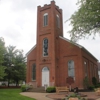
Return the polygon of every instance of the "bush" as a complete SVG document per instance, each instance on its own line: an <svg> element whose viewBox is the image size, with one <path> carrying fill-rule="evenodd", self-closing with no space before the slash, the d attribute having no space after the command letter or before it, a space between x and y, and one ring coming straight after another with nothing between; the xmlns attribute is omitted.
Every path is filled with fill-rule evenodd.
<svg viewBox="0 0 100 100"><path fill-rule="evenodd" d="M27 86L26 85L22 85L21 87L21 91L24 92L27 90Z"/></svg>
<svg viewBox="0 0 100 100"><path fill-rule="evenodd" d="M95 84L95 88L99 88L100 86L98 83L96 86Z"/></svg>
<svg viewBox="0 0 100 100"><path fill-rule="evenodd" d="M6 83L3 83L0 85L5 86L6 86Z"/></svg>
<svg viewBox="0 0 100 100"><path fill-rule="evenodd" d="M80 99L81 98L80 95L78 95L74 93L70 95L68 95L67 99L71 98L71 97Z"/></svg>
<svg viewBox="0 0 100 100"><path fill-rule="evenodd" d="M73 93L75 94L72 94L68 95L68 97L61 100L69 100L69 98L78 98L78 100L88 100L86 98L82 98L80 95Z"/></svg>
<svg viewBox="0 0 100 100"><path fill-rule="evenodd" d="M92 82L95 87L97 84L97 79L94 77L92 77Z"/></svg>
<svg viewBox="0 0 100 100"><path fill-rule="evenodd" d="M89 90L94 90L95 87L91 85L91 86L88 87Z"/></svg>
<svg viewBox="0 0 100 100"><path fill-rule="evenodd" d="M47 87L46 91L47 93L51 93L56 92L56 88L54 87Z"/></svg>
<svg viewBox="0 0 100 100"><path fill-rule="evenodd" d="M85 89L87 89L89 86L89 80L87 76L83 79L83 84Z"/></svg>
<svg viewBox="0 0 100 100"><path fill-rule="evenodd" d="M99 83L95 86L100 87L100 83Z"/></svg>

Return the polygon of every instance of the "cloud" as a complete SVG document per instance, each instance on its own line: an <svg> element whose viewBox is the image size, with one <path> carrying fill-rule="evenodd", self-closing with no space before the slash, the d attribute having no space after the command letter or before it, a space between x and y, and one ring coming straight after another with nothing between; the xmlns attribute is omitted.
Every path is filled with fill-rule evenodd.
<svg viewBox="0 0 100 100"><path fill-rule="evenodd" d="M20 29L19 31L17 27L13 28L15 27L11 28L13 27L7 27L9 28L5 28L7 29L3 31L2 34L7 37L10 38L11 37L15 39L17 39L20 34Z"/></svg>
<svg viewBox="0 0 100 100"><path fill-rule="evenodd" d="M12 0L12 9L15 11L20 11L28 9L30 10L34 10L34 7L36 4L35 0Z"/></svg>
<svg viewBox="0 0 100 100"><path fill-rule="evenodd" d="M33 11L28 9L24 9L24 8L20 11L15 12L11 7L12 7L11 5L13 4L12 0L9 1L9 2L6 0L4 0L1 5L0 8L0 35L1 35L0 37L3 37L5 39L6 45L13 45L20 49L22 49L26 52L36 43L36 39L33 39L35 38L36 38L36 16L37 18L36 14L36 10L34 14L34 9ZM28 48L27 50L25 49ZM13 6L15 6L14 4ZM33 38L32 37L33 35Z"/></svg>
<svg viewBox="0 0 100 100"><path fill-rule="evenodd" d="M37 6L44 6L44 4L49 4L52 2L49 0L1 0L0 3L0 37L3 37L5 39L6 45L13 45L17 47L15 48L22 49L23 49L25 54L36 44L37 20ZM57 6L63 10L63 21L64 35L66 38L70 38L68 33L67 33L71 28L71 26L69 26L69 22L65 23L64 22L68 19L70 18L71 14L73 14L77 9L77 8L76 4L77 0L66 0L68 1L62 0L55 0ZM89 40L81 40L79 43L82 45L95 56L96 56L96 58L100 59L99 54L100 56L100 53L98 51L100 50L99 46L100 47L99 43L100 41L100 37L93 41ZM92 43L92 45L90 44Z"/></svg>

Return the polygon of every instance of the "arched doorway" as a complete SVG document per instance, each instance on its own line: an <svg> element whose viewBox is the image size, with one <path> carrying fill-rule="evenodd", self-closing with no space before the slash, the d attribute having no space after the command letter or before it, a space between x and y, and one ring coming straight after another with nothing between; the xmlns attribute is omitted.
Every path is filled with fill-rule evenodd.
<svg viewBox="0 0 100 100"><path fill-rule="evenodd" d="M44 67L42 70L42 86L46 86L45 85L49 86L49 68L48 67Z"/></svg>

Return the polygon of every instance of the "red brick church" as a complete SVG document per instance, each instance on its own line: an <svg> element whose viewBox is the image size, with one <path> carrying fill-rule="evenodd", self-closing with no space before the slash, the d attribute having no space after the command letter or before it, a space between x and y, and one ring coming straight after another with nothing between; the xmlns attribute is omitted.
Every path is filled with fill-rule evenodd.
<svg viewBox="0 0 100 100"><path fill-rule="evenodd" d="M73 43L69 40L63 37L63 22L62 9L55 5L55 1L51 1L51 4L47 5L46 3L43 7L39 6L37 8L37 40L36 44L27 54L27 74L26 83L31 83L37 86L37 87L41 87L45 85L50 86L68 86L67 79L68 77L72 77L74 80L74 84L73 82L72 87L74 87L78 86L79 88L83 88L83 79L87 76L89 80L90 84L92 84L92 77L96 77L98 80L98 67L97 62L98 60L87 50L82 46L76 43Z"/></svg>

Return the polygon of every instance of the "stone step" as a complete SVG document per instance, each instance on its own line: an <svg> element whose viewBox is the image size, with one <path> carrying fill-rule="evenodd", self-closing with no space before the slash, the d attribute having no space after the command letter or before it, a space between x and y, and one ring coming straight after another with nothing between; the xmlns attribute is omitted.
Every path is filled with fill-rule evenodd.
<svg viewBox="0 0 100 100"><path fill-rule="evenodd" d="M30 92L36 92L45 93L46 92L44 87L39 87L35 88L31 88L26 91Z"/></svg>

